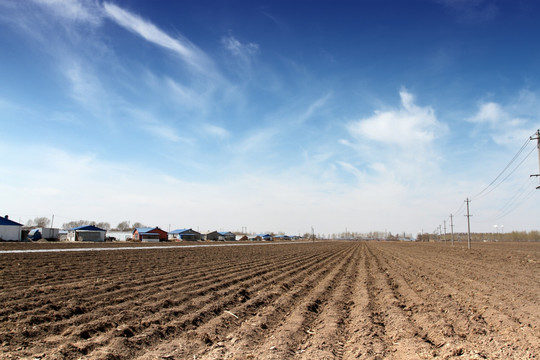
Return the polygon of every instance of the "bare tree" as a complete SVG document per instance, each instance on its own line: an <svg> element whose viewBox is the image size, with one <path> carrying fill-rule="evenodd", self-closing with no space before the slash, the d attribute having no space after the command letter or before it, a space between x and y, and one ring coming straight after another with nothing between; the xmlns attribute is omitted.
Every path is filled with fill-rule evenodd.
<svg viewBox="0 0 540 360"><path fill-rule="evenodd" d="M66 229L74 228L87 225L94 225L96 224L95 221L81 220L77 220L79 221L71 221L63 224L63 228Z"/></svg>
<svg viewBox="0 0 540 360"><path fill-rule="evenodd" d="M99 228L106 230L110 230L111 228L111 227L110 223L106 222L100 222L95 225L96 226Z"/></svg>
<svg viewBox="0 0 540 360"><path fill-rule="evenodd" d="M44 217L37 217L32 220L28 220L27 225L26 223L27 226L42 227L46 227L49 225L50 221L48 218Z"/></svg>
<svg viewBox="0 0 540 360"><path fill-rule="evenodd" d="M116 229L120 231L127 231L131 229L130 223L127 221L122 221L124 222L120 222L117 226Z"/></svg>

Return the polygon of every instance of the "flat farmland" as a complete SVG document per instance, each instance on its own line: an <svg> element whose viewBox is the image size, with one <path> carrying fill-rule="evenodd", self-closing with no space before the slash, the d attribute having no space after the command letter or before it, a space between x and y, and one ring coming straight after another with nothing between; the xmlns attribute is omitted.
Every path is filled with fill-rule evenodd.
<svg viewBox="0 0 540 360"><path fill-rule="evenodd" d="M498 243L476 244L469 250L462 244L363 242L317 242L313 243L199 248L158 248L133 250L32 253L0 253L0 359L388 359L540 359L540 243ZM0 250L44 247L39 244L0 244Z"/></svg>

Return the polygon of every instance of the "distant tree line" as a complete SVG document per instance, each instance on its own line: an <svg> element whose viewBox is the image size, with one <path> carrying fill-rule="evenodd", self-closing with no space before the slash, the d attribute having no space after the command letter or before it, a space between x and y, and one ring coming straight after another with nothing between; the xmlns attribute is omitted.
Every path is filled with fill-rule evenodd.
<svg viewBox="0 0 540 360"><path fill-rule="evenodd" d="M92 225L105 230L124 231L129 231L135 228L147 227L140 222L136 222L131 225L129 221L123 221L119 223L115 228L111 227L110 223L106 222L100 222L84 220L80 220L76 221L72 221L62 224L63 229L68 229L88 225Z"/></svg>
<svg viewBox="0 0 540 360"><path fill-rule="evenodd" d="M535 242L540 241L540 231L535 230L531 231L515 231L504 233L471 233L471 241L488 241L511 242ZM447 232L446 236L437 234L418 234L417 239L415 240L424 242L433 241L444 241L442 240L451 241L451 234ZM468 233L454 233L454 241L468 241Z"/></svg>

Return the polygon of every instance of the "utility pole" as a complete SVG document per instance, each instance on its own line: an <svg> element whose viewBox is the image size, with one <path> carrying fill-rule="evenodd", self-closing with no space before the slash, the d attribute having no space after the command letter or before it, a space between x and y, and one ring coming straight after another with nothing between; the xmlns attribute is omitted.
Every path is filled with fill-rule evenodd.
<svg viewBox="0 0 540 360"><path fill-rule="evenodd" d="M54 217L54 213L52 216L51 223L50 227L53 228Z"/></svg>
<svg viewBox="0 0 540 360"><path fill-rule="evenodd" d="M467 217L468 233L468 249L471 249L471 241L470 224L470 216L473 216L469 214L469 206L470 200L467 198L465 202L466 202L467 206L467 215L464 215Z"/></svg>
<svg viewBox="0 0 540 360"><path fill-rule="evenodd" d="M443 221L444 227L444 231L443 242L446 242L446 220Z"/></svg>
<svg viewBox="0 0 540 360"><path fill-rule="evenodd" d="M537 140L537 145L539 161L539 171L540 169L540 129L536 131L535 136L536 137L530 137L530 140ZM539 174L535 174L531 175L531 177L536 176L534 177L538 177L540 176L540 172ZM540 189L540 186L537 186L536 189Z"/></svg>
<svg viewBox="0 0 540 360"><path fill-rule="evenodd" d="M451 232L451 243L453 247L454 244L454 239L453 226L454 228L453 221L453 216L454 215L450 214L450 220L451 226L450 224Z"/></svg>

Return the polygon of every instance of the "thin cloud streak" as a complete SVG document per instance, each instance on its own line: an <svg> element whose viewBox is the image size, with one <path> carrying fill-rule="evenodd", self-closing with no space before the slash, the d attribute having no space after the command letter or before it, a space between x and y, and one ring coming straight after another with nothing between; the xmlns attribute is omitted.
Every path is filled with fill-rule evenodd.
<svg viewBox="0 0 540 360"><path fill-rule="evenodd" d="M177 54L188 64L199 71L205 71L205 67L210 63L209 59L197 48L186 39L183 38L175 39L170 36L150 22L145 20L139 16L131 13L113 4L105 2L103 6L105 12L108 17L119 25L150 42L170 50Z"/></svg>
<svg viewBox="0 0 540 360"><path fill-rule="evenodd" d="M64 19L77 22L88 23L94 26L100 25L102 21L102 15L98 3L93 1L67 0L33 0L34 2L47 8L55 15Z"/></svg>

